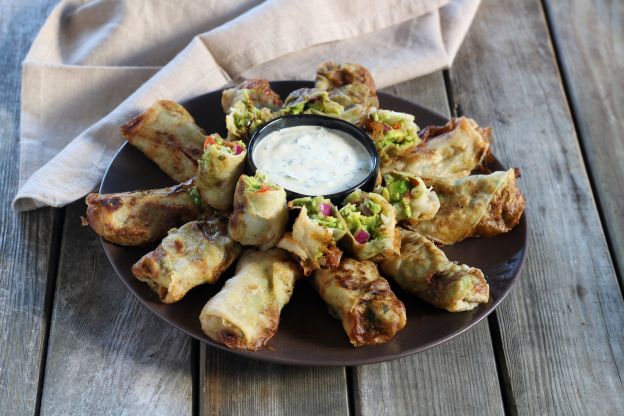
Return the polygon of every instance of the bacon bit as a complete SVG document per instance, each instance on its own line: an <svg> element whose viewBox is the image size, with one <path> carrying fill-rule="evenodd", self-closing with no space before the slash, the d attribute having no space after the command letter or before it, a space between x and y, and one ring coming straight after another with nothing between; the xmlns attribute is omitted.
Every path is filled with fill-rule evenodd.
<svg viewBox="0 0 624 416"><path fill-rule="evenodd" d="M400 129L401 127L401 126L399 122L397 122L391 126L393 127L391 128L396 129Z"/></svg>

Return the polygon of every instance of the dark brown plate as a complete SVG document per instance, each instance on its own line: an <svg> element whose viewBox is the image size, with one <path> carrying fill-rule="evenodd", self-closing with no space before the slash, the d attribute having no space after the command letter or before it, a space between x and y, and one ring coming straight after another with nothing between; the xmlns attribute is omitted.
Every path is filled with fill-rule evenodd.
<svg viewBox="0 0 624 416"><path fill-rule="evenodd" d="M202 333L198 317L203 306L219 290L231 271L222 277L219 284L196 287L177 303L168 305L162 304L148 286L133 277L130 267L149 249L122 247L103 241L105 252L121 279L143 304L160 317L193 337L210 345L251 358L283 364L324 366L349 366L386 361L419 352L448 340L468 329L492 312L508 293L520 273L526 252L527 226L524 214L518 227L507 234L487 239L469 239L443 249L450 259L482 269L490 286L490 301L472 311L457 313L442 311L422 302L393 285L396 294L405 304L407 311L407 325L391 342L381 345L356 348L351 346L338 320L329 315L323 302L307 281L299 281L289 304L283 310L278 332L265 349L257 352L246 352L230 350L216 343ZM174 184L157 166L132 146L125 144L114 157L102 181L100 193L110 193L164 187ZM182 103L208 133L217 132L225 134L224 116L220 103L221 91L215 91ZM379 97L382 108L414 114L419 126L446 124L446 118L416 104L380 92ZM272 87L284 98L293 89L312 86L310 82L293 81L271 82ZM497 161L490 167L497 171L503 168Z"/></svg>

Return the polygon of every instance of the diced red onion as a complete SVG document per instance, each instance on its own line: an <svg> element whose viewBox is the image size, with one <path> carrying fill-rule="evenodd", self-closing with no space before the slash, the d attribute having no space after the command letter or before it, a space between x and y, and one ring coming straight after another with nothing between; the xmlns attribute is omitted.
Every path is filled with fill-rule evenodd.
<svg viewBox="0 0 624 416"><path fill-rule="evenodd" d="M383 128L384 132L388 132L389 131L393 129L388 125L384 123L382 123Z"/></svg>
<svg viewBox="0 0 624 416"><path fill-rule="evenodd" d="M237 144L235 144L233 150L235 155L238 155L243 152L244 149L243 149L241 145Z"/></svg>
<svg viewBox="0 0 624 416"><path fill-rule="evenodd" d="M319 206L320 210L321 213L326 216L330 216L332 213L332 208L331 204L323 203L322 202Z"/></svg>
<svg viewBox="0 0 624 416"><path fill-rule="evenodd" d="M367 231L363 230L360 230L356 232L354 236L355 240L360 244L362 244L366 243L370 239L370 235Z"/></svg>

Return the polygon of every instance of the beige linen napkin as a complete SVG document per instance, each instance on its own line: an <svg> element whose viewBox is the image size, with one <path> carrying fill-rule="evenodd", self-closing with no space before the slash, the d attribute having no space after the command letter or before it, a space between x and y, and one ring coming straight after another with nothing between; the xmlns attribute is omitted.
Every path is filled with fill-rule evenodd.
<svg viewBox="0 0 624 416"><path fill-rule="evenodd" d="M478 7L479 0L408 0L404 1L354 0L227 0L63 0L53 11L40 31L23 63L22 85L19 190L13 202L14 210L22 211L48 205L59 207L81 198L97 186L116 149L123 143L118 127L158 99L184 100L221 87L234 79L257 77L269 79L312 79L319 63L328 60L361 63L370 69L379 87L397 83L450 65Z"/></svg>

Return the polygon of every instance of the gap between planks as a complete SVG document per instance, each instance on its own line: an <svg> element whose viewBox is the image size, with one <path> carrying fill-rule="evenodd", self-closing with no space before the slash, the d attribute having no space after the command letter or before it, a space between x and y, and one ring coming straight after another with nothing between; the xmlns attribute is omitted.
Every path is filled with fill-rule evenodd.
<svg viewBox="0 0 624 416"><path fill-rule="evenodd" d="M606 240L610 258L613 264L622 296L624 297L624 276L621 275L621 269L624 265L621 265L614 248L615 243L613 233L618 230L611 231L608 226L609 222L607 221L604 209L605 204L596 185L597 180L592 169L592 165L589 160L585 141L588 140L585 136L583 131L580 127L579 116L582 112L573 98L572 93L571 78L566 68L562 63L562 48L553 28L553 15L547 0L540 0L548 34L551 41L556 68L560 78L565 99L573 124L578 140L579 147L583 163L588 176L592 196L596 202L596 206L602 229L606 236Z"/></svg>

